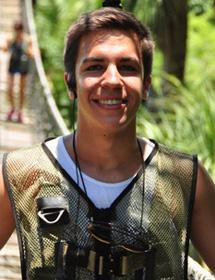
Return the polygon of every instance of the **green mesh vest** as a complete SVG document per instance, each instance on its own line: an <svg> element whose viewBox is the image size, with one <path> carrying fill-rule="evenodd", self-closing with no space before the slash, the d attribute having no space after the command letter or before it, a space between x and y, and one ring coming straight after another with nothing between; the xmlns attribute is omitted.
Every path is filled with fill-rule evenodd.
<svg viewBox="0 0 215 280"><path fill-rule="evenodd" d="M14 213L21 257L22 279L41 280L66 279L70 280L111 279L148 279L152 280L167 279L187 280L187 259L192 211L195 192L197 165L196 157L176 152L155 143L156 147L152 155L145 164L145 172L141 170L133 180L108 209L97 209L87 196L76 184L54 158L44 144L10 153L4 156L3 170L4 178L8 190Z"/></svg>

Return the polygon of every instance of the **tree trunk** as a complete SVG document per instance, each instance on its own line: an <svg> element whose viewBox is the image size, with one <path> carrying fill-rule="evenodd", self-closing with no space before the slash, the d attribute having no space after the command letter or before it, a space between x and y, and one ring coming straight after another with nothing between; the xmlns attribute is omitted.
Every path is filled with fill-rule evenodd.
<svg viewBox="0 0 215 280"><path fill-rule="evenodd" d="M184 82L184 76L186 53L187 31L187 14L188 10L187 3L188 0L162 0L160 7L157 11L154 24L156 40L156 42L163 53L164 61L163 67L164 71L175 76L182 82Z"/></svg>
<svg viewBox="0 0 215 280"><path fill-rule="evenodd" d="M125 2L125 6L126 10L127 10L131 12L133 12L135 7L137 3L137 0L128 0Z"/></svg>

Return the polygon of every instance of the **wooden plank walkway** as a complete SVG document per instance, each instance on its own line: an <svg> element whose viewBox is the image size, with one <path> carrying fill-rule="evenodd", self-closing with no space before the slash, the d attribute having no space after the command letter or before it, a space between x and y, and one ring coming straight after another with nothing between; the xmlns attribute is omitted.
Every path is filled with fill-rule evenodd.
<svg viewBox="0 0 215 280"><path fill-rule="evenodd" d="M7 74L8 54L0 50L0 157L2 157L3 152L6 152L23 147L29 146L39 141L34 129L34 119L32 113L28 110L27 105L24 109L24 123L22 124L14 122L6 122L6 115L9 109L7 101ZM20 267L19 252L17 244L17 240L15 232L14 232L4 248L0 252L0 280L21 280ZM0 0L0 45L12 31L13 22L20 19L21 9L20 0ZM17 86L15 86L15 91L17 94Z"/></svg>

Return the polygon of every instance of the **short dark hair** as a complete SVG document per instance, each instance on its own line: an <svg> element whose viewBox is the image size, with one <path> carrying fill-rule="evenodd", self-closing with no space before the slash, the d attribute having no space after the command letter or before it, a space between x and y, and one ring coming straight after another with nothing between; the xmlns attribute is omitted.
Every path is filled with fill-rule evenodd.
<svg viewBox="0 0 215 280"><path fill-rule="evenodd" d="M139 46L141 51L142 61L144 72L144 80L150 75L152 70L153 48L154 44L149 29L146 27L138 20L135 17L132 13L124 11L120 9L110 7L106 7L87 13L83 14L75 23L71 25L67 34L66 38L64 54L64 62L65 70L68 74L68 85L71 90L75 90L76 86L75 72L75 68L79 47L80 41L82 37L90 32L96 31L102 29L113 29L126 31L135 33L139 41Z"/></svg>

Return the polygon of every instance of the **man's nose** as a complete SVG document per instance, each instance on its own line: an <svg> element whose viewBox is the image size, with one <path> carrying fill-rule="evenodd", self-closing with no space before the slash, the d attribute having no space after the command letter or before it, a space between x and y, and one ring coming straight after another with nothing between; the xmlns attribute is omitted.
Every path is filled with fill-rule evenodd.
<svg viewBox="0 0 215 280"><path fill-rule="evenodd" d="M109 65L107 69L106 70L103 75L103 79L101 85L105 87L106 86L117 88L118 87L122 87L122 83L121 76L118 70L116 65Z"/></svg>

